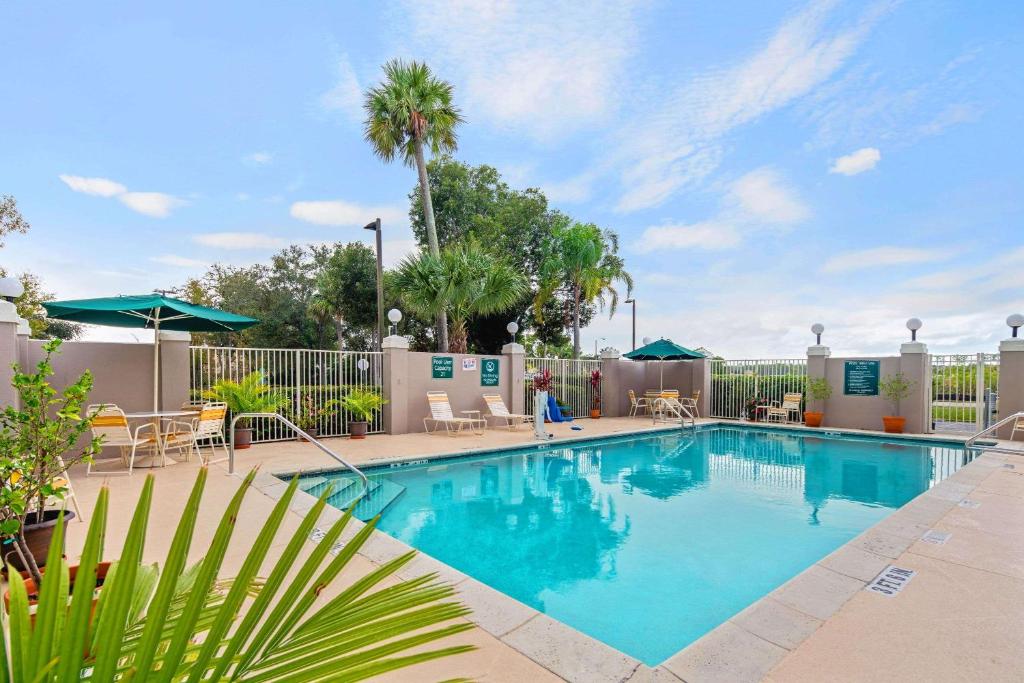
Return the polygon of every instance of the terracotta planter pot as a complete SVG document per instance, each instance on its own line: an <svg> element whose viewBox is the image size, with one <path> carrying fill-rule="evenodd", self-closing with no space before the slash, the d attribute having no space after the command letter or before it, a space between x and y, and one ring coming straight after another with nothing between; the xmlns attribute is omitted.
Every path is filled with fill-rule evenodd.
<svg viewBox="0 0 1024 683"><path fill-rule="evenodd" d="M314 427L303 430L311 437L315 439L319 437L319 433L318 428ZM305 442L310 441L304 437L300 436L298 440Z"/></svg>
<svg viewBox="0 0 1024 683"><path fill-rule="evenodd" d="M96 578L95 593L92 602L92 610L94 614L98 598L98 592L102 587L111 566L111 562L101 562L96 565ZM28 593L30 609L39 603L38 588L26 570L19 573L25 582L25 586ZM79 565L69 566L69 593L73 595L76 581L76 577ZM5 614L10 614L10 591L5 589L3 597ZM31 612L30 617L31 625L35 625L35 613Z"/></svg>
<svg viewBox="0 0 1024 683"><path fill-rule="evenodd" d="M820 427L823 421L824 414L823 412L805 411L804 414L805 425L809 427Z"/></svg>
<svg viewBox="0 0 1024 683"><path fill-rule="evenodd" d="M364 421L353 421L349 423L350 437L352 439L365 439L368 429L368 422Z"/></svg>
<svg viewBox="0 0 1024 683"><path fill-rule="evenodd" d="M248 428L236 427L233 434L234 446L236 450L251 448L253 428Z"/></svg>
<svg viewBox="0 0 1024 683"><path fill-rule="evenodd" d="M895 416L883 416L882 418L884 426L884 431L887 433L903 433L906 421L907 418Z"/></svg>
<svg viewBox="0 0 1024 683"><path fill-rule="evenodd" d="M601 413L600 409L593 409L590 411L590 415L591 419L598 419L601 417Z"/></svg>
<svg viewBox="0 0 1024 683"><path fill-rule="evenodd" d="M60 510L48 509L43 512L44 520L39 523L25 523L23 534L30 551L35 559L38 567L43 568L45 563L52 536L57 524ZM5 562L9 563L19 572L27 571L27 567L23 565L17 552L12 545L3 545L3 554ZM67 523L76 516L68 509L64 515L65 539ZM30 515L29 519L33 519L34 515Z"/></svg>

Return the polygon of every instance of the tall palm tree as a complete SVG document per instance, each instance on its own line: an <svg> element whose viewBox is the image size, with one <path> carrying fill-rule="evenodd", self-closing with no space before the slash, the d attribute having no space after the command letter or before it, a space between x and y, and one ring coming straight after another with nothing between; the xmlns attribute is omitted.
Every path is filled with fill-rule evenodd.
<svg viewBox="0 0 1024 683"><path fill-rule="evenodd" d="M400 155L406 165L417 168L430 254L439 256L439 246L423 148L428 145L433 155L454 152L457 147L456 126L464 120L452 101L453 88L449 83L436 77L425 63L414 61L407 63L397 58L384 64L385 80L367 91L364 106L367 116L364 126L364 135L376 154L384 161L390 162ZM440 351L448 351L447 322L443 311L437 319L438 347Z"/></svg>
<svg viewBox="0 0 1024 683"><path fill-rule="evenodd" d="M467 350L467 322L472 316L493 314L508 310L524 296L528 286L526 278L501 259L487 251L474 239L448 245L437 257L427 251L407 258L398 266L395 283L404 303L418 315L436 316L444 311L450 321L450 351L464 354Z"/></svg>
<svg viewBox="0 0 1024 683"><path fill-rule="evenodd" d="M614 315L618 304L618 292L613 285L617 282L625 283L627 297L631 294L633 283L632 277L625 269L624 261L618 254L618 236L611 230L603 231L594 224L576 223L556 228L548 248L548 255L541 267L540 284L534 305L535 314L541 321L543 305L559 290L571 297L574 352L573 357L578 358L581 352L580 331L580 313L582 306L596 300L602 309L608 304L610 317Z"/></svg>

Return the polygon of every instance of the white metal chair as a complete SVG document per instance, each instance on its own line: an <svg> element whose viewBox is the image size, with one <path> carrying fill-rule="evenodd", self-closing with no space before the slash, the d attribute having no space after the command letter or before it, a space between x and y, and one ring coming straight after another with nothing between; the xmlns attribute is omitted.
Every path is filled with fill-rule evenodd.
<svg viewBox="0 0 1024 683"><path fill-rule="evenodd" d="M165 443L171 448L177 447L184 451L187 446L186 459L190 459L193 450L197 450L204 465L224 460L211 460L216 454L216 447L218 439L225 453L225 458L228 458L228 449L225 433L225 417L227 413L227 405L222 402L209 402L202 404L198 415L189 422L173 421L169 430L165 435ZM207 442L210 448L210 457L203 458L202 442Z"/></svg>
<svg viewBox="0 0 1024 683"><path fill-rule="evenodd" d="M794 412L797 416L796 422L800 422L801 411L800 406L803 398L802 393L786 393L781 404L777 401L773 401L767 406L766 417L766 421L771 421L773 417L787 423L791 421L790 418Z"/></svg>
<svg viewBox="0 0 1024 683"><path fill-rule="evenodd" d="M651 401L647 396L639 398L637 398L635 391L631 389L628 390L628 395L630 402L630 406L629 417L636 417L641 408L646 414L650 409Z"/></svg>
<svg viewBox="0 0 1024 683"><path fill-rule="evenodd" d="M104 471L97 474L132 474L136 454L141 449L152 449L155 456L161 452L158 431L155 425L151 422L142 423L133 430L129 426L125 412L115 405L104 405L94 404L87 407L91 430L93 437L101 439L101 448L114 447L119 448L121 460L127 468L126 473ZM90 462L87 467L87 476L92 476L94 463Z"/></svg>
<svg viewBox="0 0 1024 683"><path fill-rule="evenodd" d="M504 420L504 426L511 431L516 429L521 424L534 422L534 416L525 414L514 414L509 412L500 394L482 394L489 412L485 419L492 418L498 421Z"/></svg>
<svg viewBox="0 0 1024 683"><path fill-rule="evenodd" d="M1013 427L1010 434L1010 440L1012 441L1018 432L1024 435L1024 417L1017 417L1014 422Z"/></svg>
<svg viewBox="0 0 1024 683"><path fill-rule="evenodd" d="M448 436L454 436L462 432L465 427L469 427L473 432L482 433L486 425L486 419L459 417L454 416L447 394L443 391L429 391L427 397L431 412L431 416L424 418L425 431L436 433L443 425ZM432 431L429 426L431 422L435 426Z"/></svg>
<svg viewBox="0 0 1024 683"><path fill-rule="evenodd" d="M693 391L690 398L681 398L679 399L682 404L688 407L695 417L699 417L699 409L698 405L701 392L699 391Z"/></svg>

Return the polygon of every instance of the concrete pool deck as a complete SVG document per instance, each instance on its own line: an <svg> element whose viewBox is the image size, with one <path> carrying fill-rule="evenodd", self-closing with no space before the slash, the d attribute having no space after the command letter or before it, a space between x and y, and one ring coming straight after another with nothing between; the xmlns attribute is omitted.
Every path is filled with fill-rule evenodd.
<svg viewBox="0 0 1024 683"><path fill-rule="evenodd" d="M399 577L407 578L436 570L456 586L462 599L475 611L470 619L480 627L453 640L478 645L477 652L424 664L391 676L389 680L436 680L459 676L492 681L633 681L988 680L1024 680L1024 456L987 453L657 667L653 669L422 554ZM260 465L254 492L247 497L225 565L227 574L237 567L284 486L272 473L331 468L335 463L309 444L282 441L239 452L236 476L227 475L226 463L213 464L202 508L208 524L197 530L194 554L198 557L213 533L221 509L250 467ZM537 444L527 429L512 432L491 430L482 435L376 435L362 441L324 439L326 444L360 467L445 454L464 455L480 450ZM187 497L198 466L195 460L157 470L153 519L173 519ZM141 469L135 477L110 477L112 514L108 526L108 557L119 549L128 523L127 514L134 506L146 473ZM658 429L645 419L607 418L581 421L583 432L571 432L566 425L548 425L557 442ZM377 532L356 559L353 569L362 572L408 549L405 544ZM917 572L893 598L864 590L889 565ZM77 469L71 474L83 512L89 515L103 477L87 478ZM151 524L145 559L162 562L174 528ZM313 499L304 493L293 501L293 510L268 561L275 559ZM74 560L80 551L86 524L69 525L68 556ZM330 508L321 516L320 527L328 525L341 514ZM356 577L347 570L333 589L338 590ZM924 542L920 537L933 530L941 533ZM936 441L950 441L949 435L936 435Z"/></svg>

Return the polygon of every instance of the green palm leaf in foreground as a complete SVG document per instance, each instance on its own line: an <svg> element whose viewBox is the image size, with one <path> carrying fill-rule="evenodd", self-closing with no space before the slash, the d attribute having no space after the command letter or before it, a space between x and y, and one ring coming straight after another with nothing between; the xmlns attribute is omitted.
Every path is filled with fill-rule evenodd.
<svg viewBox="0 0 1024 683"><path fill-rule="evenodd" d="M384 587L383 582L415 557L413 551L380 566L316 608L314 603L369 538L377 519L365 525L334 556L330 552L351 520L350 509L301 562L299 558L331 491L325 491L303 520L266 577L257 578L297 489L297 479L292 480L255 540L246 539L249 552L233 580L218 579L242 501L255 473L250 473L225 510L212 541L197 565L186 566L208 471L203 468L197 478L162 568L141 562L153 493L153 475L147 478L118 561L111 566L93 610L97 566L103 556L109 490L101 489L87 534L73 591L69 588L69 568L62 556L63 526L56 526L33 619L25 580L10 570L10 608L0 632L0 683L56 681L356 681L415 664L472 650L469 644L430 649L431 643L473 628L462 619L470 610L451 599L455 591L432 575Z"/></svg>

